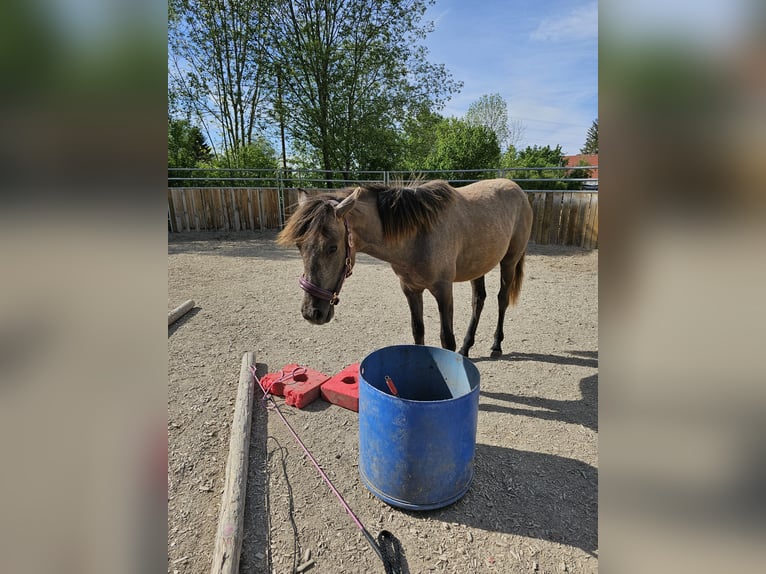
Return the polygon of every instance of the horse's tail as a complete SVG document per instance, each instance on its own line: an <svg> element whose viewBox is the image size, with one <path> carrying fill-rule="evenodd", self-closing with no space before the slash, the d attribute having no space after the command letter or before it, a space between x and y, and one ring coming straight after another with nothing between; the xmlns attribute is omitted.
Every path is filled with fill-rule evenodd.
<svg viewBox="0 0 766 574"><path fill-rule="evenodd" d="M510 304L515 305L520 294L524 275L524 270L525 252L523 252L514 269L510 284L509 294Z"/></svg>

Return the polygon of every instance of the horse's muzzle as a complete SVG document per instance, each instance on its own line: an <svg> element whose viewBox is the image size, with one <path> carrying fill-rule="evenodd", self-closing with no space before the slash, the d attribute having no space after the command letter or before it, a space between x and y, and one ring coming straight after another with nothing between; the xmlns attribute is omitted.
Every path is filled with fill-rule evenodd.
<svg viewBox="0 0 766 574"><path fill-rule="evenodd" d="M314 325L322 325L331 321L334 316L334 306L324 301L316 302L314 298L309 296L305 302L301 310L303 318Z"/></svg>

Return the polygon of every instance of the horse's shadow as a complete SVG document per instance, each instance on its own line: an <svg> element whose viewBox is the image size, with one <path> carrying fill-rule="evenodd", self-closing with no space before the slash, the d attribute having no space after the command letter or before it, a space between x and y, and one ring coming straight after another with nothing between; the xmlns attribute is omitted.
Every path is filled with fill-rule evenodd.
<svg viewBox="0 0 766 574"><path fill-rule="evenodd" d="M512 361L533 361L598 368L598 351L568 351L571 356L534 353L525 353L513 352L504 354L499 357L483 357L471 358L472 362L495 361L503 360Z"/></svg>
<svg viewBox="0 0 766 574"><path fill-rule="evenodd" d="M560 456L480 444L476 444L473 481L468 492L457 503L442 509L424 512L407 511L410 515L463 524L475 528L541 539L577 547L592 555L598 550L598 476L596 468L581 461Z"/></svg>
<svg viewBox="0 0 766 574"><path fill-rule="evenodd" d="M478 409L489 412L497 412L536 417L545 420L553 420L582 425L598 433L598 373L580 379L579 385L581 398L577 400L560 400L541 397L530 397L512 393L480 391L481 396L517 404L512 406L489 404L480 404ZM516 353L505 354L500 360L520 361L527 360L588 367L598 367L597 351L572 351L570 356ZM475 362L490 359L478 358ZM534 408L522 408L525 406Z"/></svg>

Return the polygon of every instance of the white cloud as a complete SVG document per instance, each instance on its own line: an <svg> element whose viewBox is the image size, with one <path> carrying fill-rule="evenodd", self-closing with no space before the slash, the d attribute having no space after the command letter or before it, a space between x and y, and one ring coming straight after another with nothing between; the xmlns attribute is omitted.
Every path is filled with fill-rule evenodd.
<svg viewBox="0 0 766 574"><path fill-rule="evenodd" d="M573 9L569 14L559 17L554 17L543 19L531 34L530 39L540 41L555 41L591 40L598 38L598 5L596 1Z"/></svg>

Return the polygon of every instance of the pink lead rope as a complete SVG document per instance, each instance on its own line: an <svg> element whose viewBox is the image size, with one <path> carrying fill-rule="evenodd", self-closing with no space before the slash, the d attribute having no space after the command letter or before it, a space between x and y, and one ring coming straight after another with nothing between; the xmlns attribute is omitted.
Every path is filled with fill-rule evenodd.
<svg viewBox="0 0 766 574"><path fill-rule="evenodd" d="M363 534L370 545L383 562L386 574L402 574L401 557L401 549L398 539L392 534L386 530L381 531L378 536L378 543L375 540L352 510L330 479L310 452L282 413L269 391L263 388L259 379L256 374L256 366L250 365L250 371L254 380L262 391L264 401L268 398L271 402L273 408L319 473L321 477L338 499L346 511Z"/></svg>

